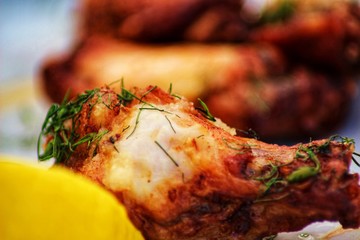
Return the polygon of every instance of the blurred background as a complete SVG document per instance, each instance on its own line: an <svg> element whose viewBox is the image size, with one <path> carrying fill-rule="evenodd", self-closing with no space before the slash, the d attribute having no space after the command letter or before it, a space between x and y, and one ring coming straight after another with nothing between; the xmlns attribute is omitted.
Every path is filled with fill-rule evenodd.
<svg viewBox="0 0 360 240"><path fill-rule="evenodd" d="M46 111L53 100L43 89L42 83L39 79L40 68L47 58L57 54L61 55L66 52L71 52L78 34L79 2L68 0L4 0L0 2L0 52L1 56L0 73L0 154L13 155L24 157L30 161L36 161L37 140ZM348 102L349 110L344 119L337 128L323 135L328 136L338 134L355 139L357 149L360 149L360 98L358 92L359 83L357 80L351 87L354 93L352 101ZM259 0L255 1L246 1L245 8L253 10L264 5L264 1ZM280 141L285 144L291 144L298 140ZM132 40L136 41L136 37L132 36ZM195 39L200 42L203 40Z"/></svg>
<svg viewBox="0 0 360 240"><path fill-rule="evenodd" d="M74 29L76 1L66 0L5 0L0 2L0 54L1 58L0 73L0 154L15 155L33 161L37 159L36 147L38 135L49 104L44 98L44 94L41 92L37 78L40 64L49 53L53 53L65 51L69 46L73 36Z"/></svg>

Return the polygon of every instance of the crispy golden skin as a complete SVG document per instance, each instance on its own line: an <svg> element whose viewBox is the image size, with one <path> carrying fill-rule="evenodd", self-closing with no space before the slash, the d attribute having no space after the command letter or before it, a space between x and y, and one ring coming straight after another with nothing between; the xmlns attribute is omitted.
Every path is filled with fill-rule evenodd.
<svg viewBox="0 0 360 240"><path fill-rule="evenodd" d="M282 138L304 138L326 135L338 126L346 116L347 111L353 96L354 82L351 78L338 75L332 76L312 71L301 65L294 66L287 64L282 55L276 48L266 45L238 45L220 44L214 45L192 44L173 44L159 45L137 44L129 42L120 42L104 38L94 37L88 39L74 49L70 56L57 59L46 64L42 70L42 81L48 95L56 102L60 102L69 88L73 96L86 90L107 84L124 77L125 85L129 87L134 86L145 87L151 84L166 89L172 84L175 91L192 101L200 97L206 102L213 111L215 116L219 117L232 126L242 130L253 129L263 138L267 139Z"/></svg>
<svg viewBox="0 0 360 240"><path fill-rule="evenodd" d="M278 232L299 230L311 222L324 220L339 221L346 228L360 226L360 202L358 175L348 173L354 147L353 143L345 138L320 140L292 146L282 146L267 144L258 140L235 136L232 129L223 124L220 120L212 121L211 115L206 111L202 112L194 108L192 103L153 87L142 90L135 89L129 93L123 91L117 94L109 89L97 90L93 96L83 103L81 112L73 117L73 134L80 139L89 134L103 132L100 139L79 145L68 159L58 159L67 167L90 178L114 193L125 206L132 221L141 231L146 239L258 239Z"/></svg>

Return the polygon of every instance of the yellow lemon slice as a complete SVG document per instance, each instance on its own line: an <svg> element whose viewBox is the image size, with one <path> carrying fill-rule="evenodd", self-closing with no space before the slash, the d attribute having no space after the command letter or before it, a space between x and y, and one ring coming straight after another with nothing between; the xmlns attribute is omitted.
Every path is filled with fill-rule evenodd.
<svg viewBox="0 0 360 240"><path fill-rule="evenodd" d="M112 195L83 177L78 176L66 169L59 168L46 169L12 162L4 162L5 158L0 158L0 239L5 240L28 239L45 240L83 239L90 240L94 239L109 240L144 239L129 221L125 210Z"/></svg>

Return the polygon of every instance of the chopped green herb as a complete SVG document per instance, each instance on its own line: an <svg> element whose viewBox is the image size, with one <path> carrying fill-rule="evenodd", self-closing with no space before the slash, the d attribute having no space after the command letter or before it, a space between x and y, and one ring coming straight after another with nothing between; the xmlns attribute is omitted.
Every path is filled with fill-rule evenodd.
<svg viewBox="0 0 360 240"><path fill-rule="evenodd" d="M315 163L315 167L305 166L299 168L294 171L287 177L287 181L290 183L299 182L305 180L309 178L317 175L320 171L320 162L319 160L313 151L310 147L305 147L302 145L300 145L299 148L296 153L296 158L301 158L305 160L309 159L313 161Z"/></svg>
<svg viewBox="0 0 360 240"><path fill-rule="evenodd" d="M135 125L132 131L128 136L127 139L134 133L139 123L140 115L143 110L154 110L167 113L171 114L171 113L159 108L155 107L155 106L150 104L146 102L143 102L142 108L141 106L139 109L139 111L136 118ZM152 107L143 107L146 105L150 105Z"/></svg>
<svg viewBox="0 0 360 240"><path fill-rule="evenodd" d="M298 182L305 180L318 174L319 171L315 168L313 167L305 166L297 169L293 172L287 177L287 181L291 183Z"/></svg>
<svg viewBox="0 0 360 240"><path fill-rule="evenodd" d="M266 194L271 188L272 187L277 184L280 184L286 187L287 183L283 178L279 176L279 167L284 166L284 165L279 166L275 165L270 162L271 169L263 176L255 178L255 180L258 180L263 182L266 188L265 189L264 194Z"/></svg>
<svg viewBox="0 0 360 240"><path fill-rule="evenodd" d="M254 144L237 144L237 146L234 146L229 141L223 137L222 139L226 146L231 149L238 151L239 151L240 154L243 154L244 153L244 149L247 149L252 147L256 147L256 145ZM241 146L241 148L239 147L238 146Z"/></svg>
<svg viewBox="0 0 360 240"><path fill-rule="evenodd" d="M231 145L231 144L228 140L223 137L222 139L226 146L231 149L234 150L239 151L240 154L246 153L244 152L244 148L243 145L240 149L240 147Z"/></svg>
<svg viewBox="0 0 360 240"><path fill-rule="evenodd" d="M174 164L176 167L179 167L178 163L174 160L168 152L161 146L159 142L155 141L154 141L157 146L165 153Z"/></svg>
<svg viewBox="0 0 360 240"><path fill-rule="evenodd" d="M172 92L172 84L171 82L168 90L168 92L170 95L179 99L181 99L181 97L180 96L173 93Z"/></svg>
<svg viewBox="0 0 360 240"><path fill-rule="evenodd" d="M176 133L176 132L169 118L165 115L164 115L167 121L169 122L170 126L174 133Z"/></svg>
<svg viewBox="0 0 360 240"><path fill-rule="evenodd" d="M134 95L124 87L124 82L125 81L121 80L121 92L122 93L118 94L118 99L121 101L122 105L125 105L130 102L134 99Z"/></svg>
<svg viewBox="0 0 360 240"><path fill-rule="evenodd" d="M143 109L139 108L138 114L137 114L135 122L135 125L132 131L127 137L126 139L127 139L134 134L135 131L139 123L140 115L142 111L142 110ZM144 103L143 106L145 105Z"/></svg>
<svg viewBox="0 0 360 240"><path fill-rule="evenodd" d="M141 96L140 101L143 102L143 100L142 99L147 95L157 88L157 86L154 86L146 92Z"/></svg>
<svg viewBox="0 0 360 240"><path fill-rule="evenodd" d="M168 92L171 96L172 94L172 84L171 82L168 90Z"/></svg>
<svg viewBox="0 0 360 240"><path fill-rule="evenodd" d="M94 142L98 143L105 134L109 132L108 130L104 130L97 133L93 132L94 133L90 133L84 136L71 146L74 147L74 148L83 143L87 143L88 147Z"/></svg>
<svg viewBox="0 0 360 240"><path fill-rule="evenodd" d="M202 107L202 109L198 108L197 109L204 114L203 115L203 116L211 121L214 121L215 123L216 120L210 112L206 104L199 98L198 99L198 100Z"/></svg>
<svg viewBox="0 0 360 240"><path fill-rule="evenodd" d="M60 105L54 104L50 107L43 124L38 139L38 158L41 162L55 157L57 163L68 159L77 146L85 140L85 139L76 140L79 138L75 131L78 126L76 126L76 119L78 118L77 114L82 110L83 105L101 91L98 89L94 89L81 94L73 101L67 101L67 95ZM44 136L50 136L50 137L45 150L41 153L41 147ZM96 134L91 138L87 138L88 142L96 141L98 138ZM63 123L71 119L71 127L67 126Z"/></svg>

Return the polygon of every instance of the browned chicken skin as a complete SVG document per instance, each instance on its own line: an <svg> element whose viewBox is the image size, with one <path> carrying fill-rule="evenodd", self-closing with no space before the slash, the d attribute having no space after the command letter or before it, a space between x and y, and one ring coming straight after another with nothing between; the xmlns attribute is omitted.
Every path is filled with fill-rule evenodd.
<svg viewBox="0 0 360 240"><path fill-rule="evenodd" d="M338 221L346 228L355 228L360 226L360 196L357 174L348 174L354 148L353 140L347 138L337 137L291 146L271 145L255 139L238 137L232 129L213 117L204 104L199 111L187 100L171 93L167 93L153 86L146 89L121 90L118 94L108 89L96 89L85 93L70 103L63 103L59 108L52 107L45 123L42 134L47 135L49 148L39 157L43 160L53 156L60 163L92 179L116 195L126 208L130 218L146 239L259 239L279 232L299 230L311 222L324 220ZM58 143L66 140L66 145Z"/></svg>

